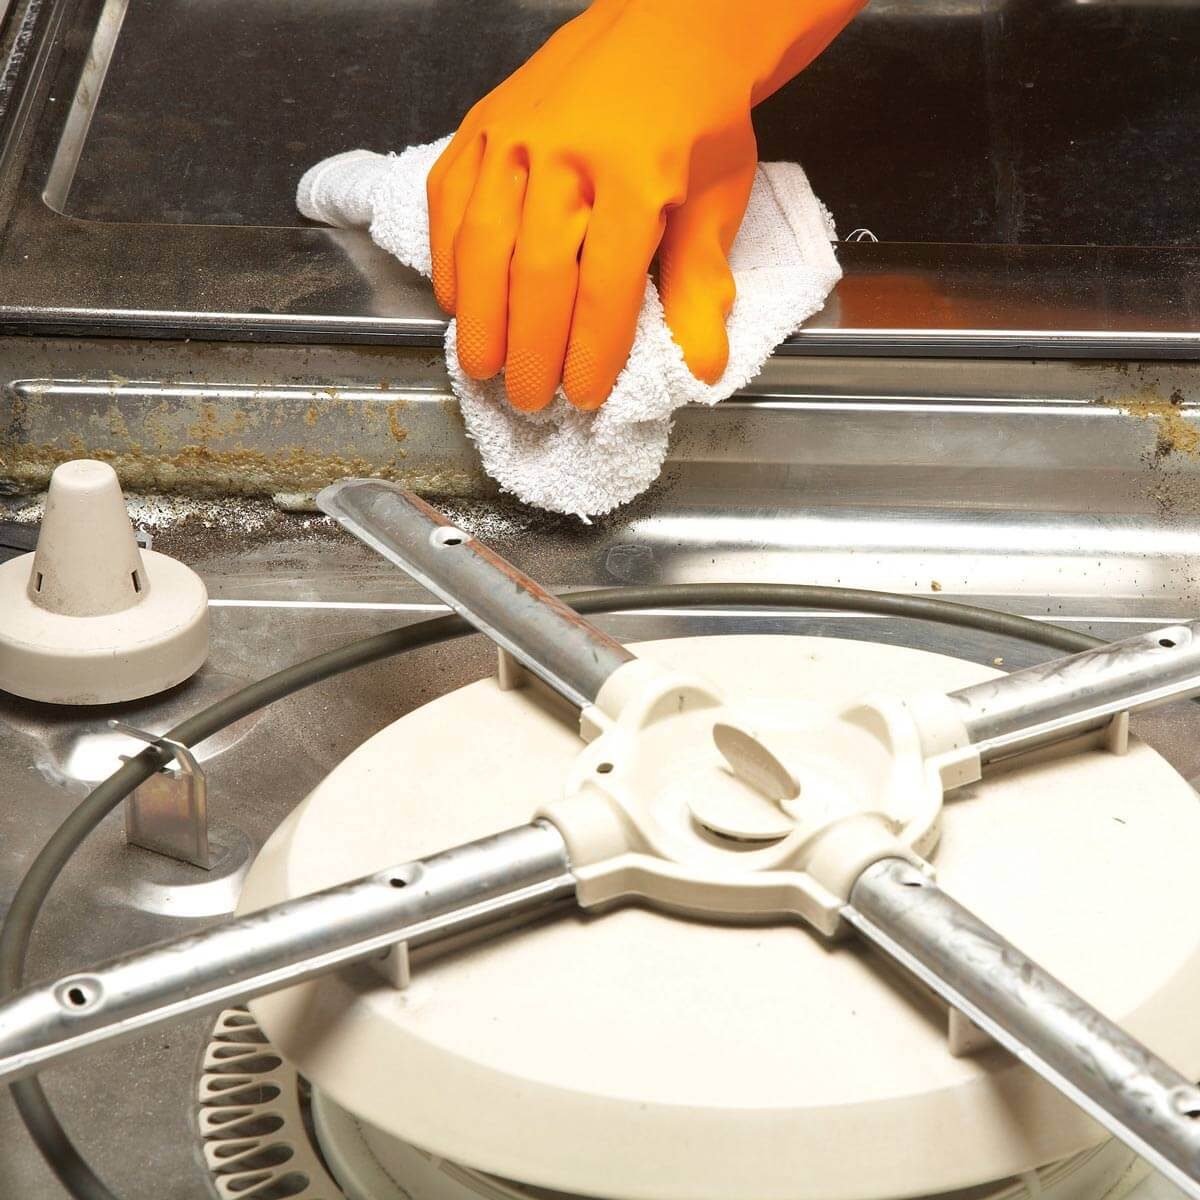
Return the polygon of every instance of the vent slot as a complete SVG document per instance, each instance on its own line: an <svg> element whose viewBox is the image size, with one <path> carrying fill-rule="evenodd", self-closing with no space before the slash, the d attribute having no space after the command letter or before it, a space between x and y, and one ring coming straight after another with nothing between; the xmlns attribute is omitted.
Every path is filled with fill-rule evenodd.
<svg viewBox="0 0 1200 1200"><path fill-rule="evenodd" d="M198 1090L198 1116L204 1159L219 1200L344 1200L344 1196L328 1174L311 1138L307 1093L294 1069L276 1054L261 1029L245 1009L231 1009L219 1014L207 1049Z"/></svg>

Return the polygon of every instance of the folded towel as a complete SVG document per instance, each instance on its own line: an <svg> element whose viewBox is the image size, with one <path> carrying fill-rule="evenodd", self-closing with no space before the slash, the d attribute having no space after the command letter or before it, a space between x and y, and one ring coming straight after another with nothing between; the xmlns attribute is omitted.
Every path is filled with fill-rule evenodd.
<svg viewBox="0 0 1200 1200"><path fill-rule="evenodd" d="M561 394L541 413L521 413L507 404L502 378L475 382L458 368L455 323L450 321L445 340L447 364L469 435L476 442L486 472L522 501L552 511L586 517L604 514L636 497L657 478L666 456L673 412L684 403L715 404L748 383L759 371L775 346L820 308L841 275L831 244L833 220L813 193L803 170L794 163L765 163L758 166L746 215L729 257L738 293L728 321L729 363L722 377L712 386L699 381L687 369L681 351L669 332L654 284L648 280L631 355L606 403L596 412L579 412ZM368 229L375 243L426 277L431 274L425 180L429 170L449 140L445 139L388 156L358 149L326 159L309 170L299 183L297 205L305 216L337 227Z"/></svg>

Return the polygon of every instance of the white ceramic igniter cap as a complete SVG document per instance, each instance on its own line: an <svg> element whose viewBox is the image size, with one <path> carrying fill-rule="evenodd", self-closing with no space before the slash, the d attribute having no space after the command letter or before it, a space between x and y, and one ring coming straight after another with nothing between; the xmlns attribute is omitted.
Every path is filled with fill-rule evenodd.
<svg viewBox="0 0 1200 1200"><path fill-rule="evenodd" d="M36 551L0 564L0 689L34 700L65 704L103 704L130 700L158 693L188 678L204 663L208 652L207 592L197 573L169 556L138 548L116 473L107 463L85 459L64 463L53 472Z"/></svg>

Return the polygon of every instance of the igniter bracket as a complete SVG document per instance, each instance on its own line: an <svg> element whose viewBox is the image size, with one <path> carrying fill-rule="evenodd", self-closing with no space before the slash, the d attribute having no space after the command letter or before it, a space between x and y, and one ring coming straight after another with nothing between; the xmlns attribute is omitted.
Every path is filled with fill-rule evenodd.
<svg viewBox="0 0 1200 1200"><path fill-rule="evenodd" d="M109 720L109 727L155 747L168 759L159 770L131 793L124 805L126 840L131 844L209 871L212 864L208 834L206 777L188 747L172 739L152 734L116 720Z"/></svg>

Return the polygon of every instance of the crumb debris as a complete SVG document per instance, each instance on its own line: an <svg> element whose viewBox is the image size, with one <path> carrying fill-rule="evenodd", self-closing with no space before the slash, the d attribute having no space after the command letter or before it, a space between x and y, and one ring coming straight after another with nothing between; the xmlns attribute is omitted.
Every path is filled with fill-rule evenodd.
<svg viewBox="0 0 1200 1200"><path fill-rule="evenodd" d="M1153 388L1147 387L1134 392L1103 400L1104 405L1117 408L1131 416L1152 422L1155 426L1156 442L1152 455L1159 461L1176 454L1193 459L1200 459L1200 425L1190 418L1189 408L1181 391L1177 389L1165 397Z"/></svg>
<svg viewBox="0 0 1200 1200"><path fill-rule="evenodd" d="M268 503L250 502L244 499L198 499L186 497L125 493L127 511L135 528L157 531L175 527L185 522L193 522L207 529L220 529L235 533L252 533L262 529L269 521L274 508ZM34 524L40 522L44 514L45 494L14 509L6 515L16 522Z"/></svg>

